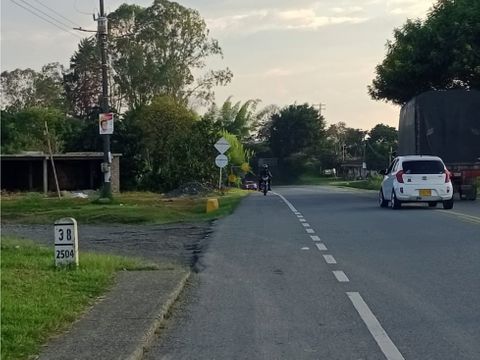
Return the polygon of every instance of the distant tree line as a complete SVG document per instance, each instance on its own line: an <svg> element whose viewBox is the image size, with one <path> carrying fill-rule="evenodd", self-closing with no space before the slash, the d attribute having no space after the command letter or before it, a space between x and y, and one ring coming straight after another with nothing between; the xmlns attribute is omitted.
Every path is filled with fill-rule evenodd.
<svg viewBox="0 0 480 360"><path fill-rule="evenodd" d="M342 162L354 159L366 161L369 169L384 169L396 149L397 132L394 128L380 123L368 131L349 127L343 122L327 126L325 119L314 106L307 104L294 104L279 108L273 105L263 106L258 98L236 103L229 97L220 106L214 102L214 86L228 85L233 75L229 69L212 70L205 67L207 58L222 55L221 47L215 39L210 38L205 22L197 11L166 0L155 0L149 8L125 3L109 15L110 91L111 106L116 118L115 133L112 137L112 151L121 153L121 183L123 189L147 189L157 191L167 191L191 180L213 183L218 173L213 161L216 153L213 145L221 135L231 142L229 174L243 176L250 172L253 176L258 158L277 158L285 176L291 178L306 172L320 173L324 169L338 168ZM97 38L93 36L82 40L72 57L68 69L57 63L46 64L40 71L18 69L2 72L1 153L12 153L29 150L46 150L44 125L47 121L54 151L102 151L102 140L98 133L99 99L101 92L101 67ZM401 28L395 30L393 41L387 43L387 53L384 60L376 69L376 76L368 90L373 98L402 104L424 90L479 87L480 80L480 2L463 0L438 0L425 20L410 20ZM208 110L202 116L193 110L200 105Z"/></svg>

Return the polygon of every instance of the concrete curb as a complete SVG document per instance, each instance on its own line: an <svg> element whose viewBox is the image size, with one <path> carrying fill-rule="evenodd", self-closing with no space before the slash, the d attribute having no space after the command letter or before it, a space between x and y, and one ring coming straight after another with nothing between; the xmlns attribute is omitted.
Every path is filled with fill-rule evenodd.
<svg viewBox="0 0 480 360"><path fill-rule="evenodd" d="M156 332L164 322L168 313L179 297L183 291L187 282L191 276L191 271L189 271L181 280L177 286L170 295L169 299L165 303L160 310L158 316L154 319L152 324L146 332L144 336L140 341L136 350L134 350L132 354L128 355L124 360L140 360L142 359L146 349L148 349L152 343L156 335Z"/></svg>
<svg viewBox="0 0 480 360"><path fill-rule="evenodd" d="M158 329L165 320L172 306L176 302L191 275L191 271L185 269L169 270L162 270L122 272L118 274L115 286L98 302L65 332L52 340L43 347L38 359L43 360L89 360L93 359L112 360L140 360L155 337Z"/></svg>

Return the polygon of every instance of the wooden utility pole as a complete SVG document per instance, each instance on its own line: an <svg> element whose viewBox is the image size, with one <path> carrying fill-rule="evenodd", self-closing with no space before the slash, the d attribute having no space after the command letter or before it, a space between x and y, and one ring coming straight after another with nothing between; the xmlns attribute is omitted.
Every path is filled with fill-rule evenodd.
<svg viewBox="0 0 480 360"><path fill-rule="evenodd" d="M50 157L52 167L56 186L57 193L59 198L61 198L61 194L59 186L59 184L54 161L49 132L48 125L46 121L44 122L45 128L45 133L47 141Z"/></svg>

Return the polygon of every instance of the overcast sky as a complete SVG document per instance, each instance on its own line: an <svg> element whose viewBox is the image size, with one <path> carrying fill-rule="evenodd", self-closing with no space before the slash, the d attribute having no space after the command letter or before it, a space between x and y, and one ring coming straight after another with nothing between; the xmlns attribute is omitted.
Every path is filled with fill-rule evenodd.
<svg viewBox="0 0 480 360"><path fill-rule="evenodd" d="M274 104L283 106L294 103L327 104L323 112L329 124L345 121L349 127L369 129L380 122L397 127L399 107L371 100L367 93L367 88L374 76L374 67L384 59L386 40L392 38L393 29L400 26L409 18L423 18L435 0L184 0L180 0L181 5L197 9L205 19L213 37L219 40L225 57L211 62L214 67L229 67L234 73L232 84L216 90L217 103L222 103L231 94L234 101L261 98L263 105ZM68 65L70 57L76 49L81 33L64 31L42 20L16 5L12 1L24 6L28 3L63 22L65 26L72 27L76 24L85 28L96 29L91 14L98 11L98 0L1 0L1 71L29 67L37 70L50 61ZM105 0L106 11L113 11L123 2L149 6L152 0L123 1ZM53 8L65 18L51 12L40 4Z"/></svg>

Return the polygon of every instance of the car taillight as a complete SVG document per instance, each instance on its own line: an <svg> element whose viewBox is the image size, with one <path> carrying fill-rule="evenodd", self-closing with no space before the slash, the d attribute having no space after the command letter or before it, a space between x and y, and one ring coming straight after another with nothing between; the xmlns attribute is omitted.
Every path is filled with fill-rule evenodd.
<svg viewBox="0 0 480 360"><path fill-rule="evenodd" d="M447 170L445 170L445 183L451 182L450 181L451 177L451 173Z"/></svg>
<svg viewBox="0 0 480 360"><path fill-rule="evenodd" d="M397 172L396 177L397 181L400 183L404 183L403 176L404 173L403 170L401 170Z"/></svg>

